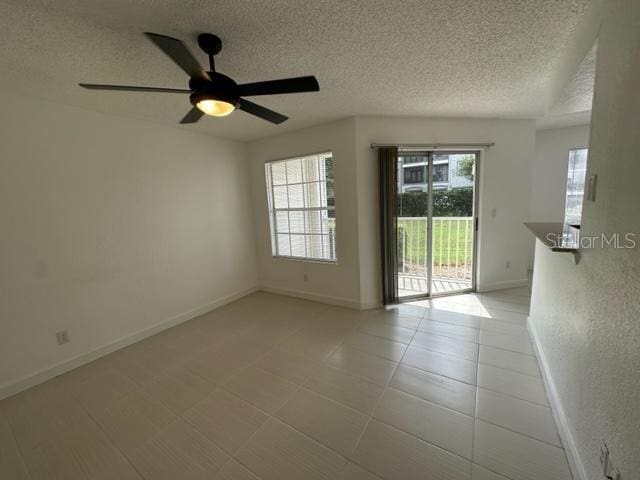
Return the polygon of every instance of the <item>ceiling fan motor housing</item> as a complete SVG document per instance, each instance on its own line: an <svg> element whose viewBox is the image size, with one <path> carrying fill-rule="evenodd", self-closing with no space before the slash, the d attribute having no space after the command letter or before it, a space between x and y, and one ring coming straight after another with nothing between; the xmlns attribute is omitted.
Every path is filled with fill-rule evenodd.
<svg viewBox="0 0 640 480"><path fill-rule="evenodd" d="M239 96L237 93L237 84L234 80L227 76L217 72L208 72L212 81L196 78L190 79L189 86L195 92L190 95L190 103L194 106L199 102L203 100L217 100L226 102L238 107L239 101Z"/></svg>

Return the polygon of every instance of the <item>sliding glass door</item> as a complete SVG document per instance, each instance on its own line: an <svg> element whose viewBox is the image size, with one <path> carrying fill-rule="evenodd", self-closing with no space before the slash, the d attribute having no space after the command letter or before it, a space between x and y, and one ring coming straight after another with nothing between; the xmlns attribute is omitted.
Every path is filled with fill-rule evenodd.
<svg viewBox="0 0 640 480"><path fill-rule="evenodd" d="M478 152L451 152L402 150L398 151L396 208L397 212L396 236L397 240L397 297L403 300L470 291L475 287L476 181L477 175Z"/></svg>

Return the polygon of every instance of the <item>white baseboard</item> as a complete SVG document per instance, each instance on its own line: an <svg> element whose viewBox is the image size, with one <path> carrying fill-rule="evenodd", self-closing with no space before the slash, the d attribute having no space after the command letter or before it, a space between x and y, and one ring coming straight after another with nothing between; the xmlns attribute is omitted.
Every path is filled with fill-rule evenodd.
<svg viewBox="0 0 640 480"><path fill-rule="evenodd" d="M167 329L209 312L259 290L259 287L252 287L213 301L207 304L175 316L152 326L121 338L115 341L86 353L70 358L17 380L6 383L0 386L0 400L13 395L80 366Z"/></svg>
<svg viewBox="0 0 640 480"><path fill-rule="evenodd" d="M514 280L496 282L485 284L478 284L477 288L477 292L481 293L504 289L521 287L528 286L529 282L527 278L522 279Z"/></svg>
<svg viewBox="0 0 640 480"><path fill-rule="evenodd" d="M527 319L527 326L530 333L537 356L538 361L552 409L561 440L564 447L574 480L588 480L585 469L576 445L569 422L559 396L542 346L539 339L534 322L529 316Z"/></svg>
<svg viewBox="0 0 640 480"><path fill-rule="evenodd" d="M352 299L341 297L337 297L290 289L275 287L262 286L261 289L266 292L314 301L321 303L345 307L359 310L373 308L376 306L364 306L358 301Z"/></svg>

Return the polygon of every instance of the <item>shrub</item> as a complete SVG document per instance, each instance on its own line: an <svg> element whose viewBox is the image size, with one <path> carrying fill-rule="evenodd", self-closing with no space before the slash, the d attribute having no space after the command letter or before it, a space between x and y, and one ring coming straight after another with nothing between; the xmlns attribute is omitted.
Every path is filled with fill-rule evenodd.
<svg viewBox="0 0 640 480"><path fill-rule="evenodd" d="M464 217L469 217L473 215L473 188L468 187L446 190L434 190L433 195L433 217L440 217L455 216ZM398 214L402 217L423 217L427 215L428 207L428 192L406 192L398 195Z"/></svg>

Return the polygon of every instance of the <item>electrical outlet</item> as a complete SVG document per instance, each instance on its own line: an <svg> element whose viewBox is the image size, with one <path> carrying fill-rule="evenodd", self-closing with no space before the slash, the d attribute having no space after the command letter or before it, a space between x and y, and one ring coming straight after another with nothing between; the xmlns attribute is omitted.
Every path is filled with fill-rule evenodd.
<svg viewBox="0 0 640 480"><path fill-rule="evenodd" d="M57 339L58 345L62 345L68 343L70 340L69 334L67 330L63 330L56 333L56 337Z"/></svg>

